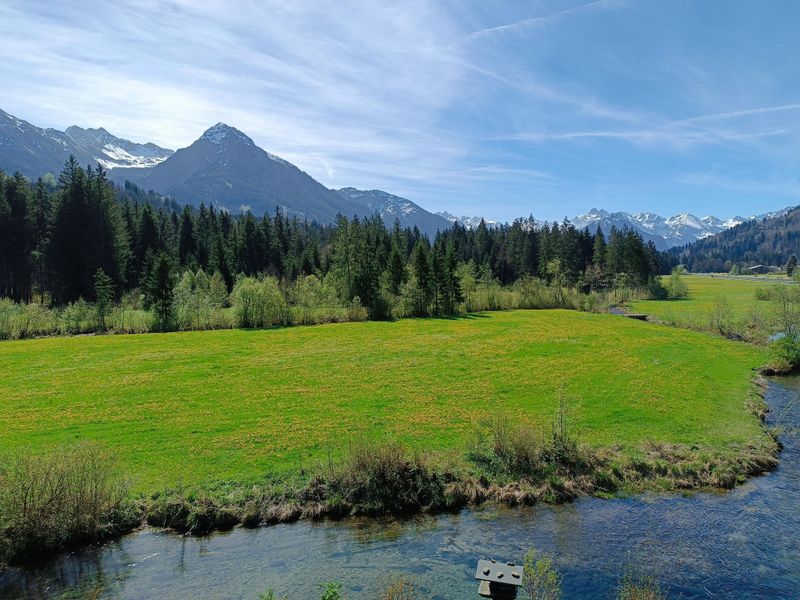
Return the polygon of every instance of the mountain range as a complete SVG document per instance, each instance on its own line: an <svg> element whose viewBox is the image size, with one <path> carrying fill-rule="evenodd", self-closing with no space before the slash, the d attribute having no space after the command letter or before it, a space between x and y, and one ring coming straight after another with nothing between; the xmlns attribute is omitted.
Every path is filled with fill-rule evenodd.
<svg viewBox="0 0 800 600"><path fill-rule="evenodd" d="M621 229L626 227L637 231L645 241L653 241L659 251L684 245L719 234L749 220L761 220L785 214L789 208L765 214L746 217L734 216L723 220L711 215L700 218L688 213L682 213L667 218L648 212L631 214L624 212L610 212L593 208L589 212L570 219L571 223L579 228L588 227L592 233L599 227L607 236L612 226Z"/></svg>
<svg viewBox="0 0 800 600"><path fill-rule="evenodd" d="M0 169L10 173L18 171L30 178L60 173L68 157L73 154L81 165L100 165L108 170L108 178L120 185L129 180L142 188L186 204L210 203L233 212L251 211L258 215L276 210L321 223L332 223L339 213L348 217L380 215L389 228L397 221L404 227L415 227L430 237L456 223L468 228L477 227L483 217L458 217L446 212L434 214L407 199L379 190L361 190L351 187L331 190L291 163L260 148L244 133L221 122L208 129L188 147L174 151L149 143L138 143L117 137L105 130L72 126L64 131L40 128L0 110ZM647 212L634 214L593 209L570 220L578 228L588 227L593 233L598 227L607 234L612 227L634 229L647 241L653 241L659 250L681 246L716 235L746 221L785 214L786 209L765 215L722 219L712 216L699 218L687 212L666 218ZM498 222L486 219L487 226L494 227Z"/></svg>
<svg viewBox="0 0 800 600"><path fill-rule="evenodd" d="M72 125L64 131L40 128L0 110L0 169L10 173L18 171L32 179L48 173L58 174L71 154L83 165L100 165L108 170L108 178L119 184L130 181L147 190L151 190L185 204L210 203L233 212L251 211L258 215L276 210L321 223L332 223L339 213L349 217L379 214L389 228L397 219L403 227L417 227L429 237L451 225L447 220L404 198L379 190L364 191L353 188L329 189L291 163L260 148L245 134L233 127L219 123L210 128L188 147L174 152L151 143L137 143L114 136L104 129L86 129Z"/></svg>
<svg viewBox="0 0 800 600"><path fill-rule="evenodd" d="M737 226L715 235L704 238L685 247L674 247L664 256L670 267L683 263L691 272L728 272L733 265L748 267L779 266L785 265L791 255L800 255L800 207L794 207L752 218Z"/></svg>
<svg viewBox="0 0 800 600"><path fill-rule="evenodd" d="M29 178L35 178L47 173L59 174L68 157L73 154L81 165L99 164L108 169L123 167L148 169L169 158L174 152L151 143L140 144L119 138L102 129L86 129L76 126L69 127L64 131L40 128L0 110L0 168L10 173L18 171Z"/></svg>

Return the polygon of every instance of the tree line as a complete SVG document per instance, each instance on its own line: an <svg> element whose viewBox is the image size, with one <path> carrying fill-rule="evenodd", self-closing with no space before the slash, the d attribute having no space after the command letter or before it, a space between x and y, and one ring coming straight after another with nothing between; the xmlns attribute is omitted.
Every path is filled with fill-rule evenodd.
<svg viewBox="0 0 800 600"><path fill-rule="evenodd" d="M633 231L612 229L607 237L600 231L579 230L569 223L540 224L529 218L490 229L484 222L472 230L456 225L430 240L416 228L386 227L379 217L340 217L331 225L305 221L281 212L258 217L249 212L237 217L212 205L182 206L128 183L120 187L109 182L102 167L80 167L72 156L57 180L30 182L18 173L10 177L0 172L0 297L61 307L80 300L111 305L127 293L140 293L151 310L167 319L181 273L198 274L230 293L240 277L271 277L284 286L312 275L327 284L342 305L358 302L374 318L391 317L392 303L402 296L411 315L452 314L462 309L465 282L473 281L508 286L527 278L549 285L573 288L587 293L625 286L647 286L660 271L659 256L653 244L647 244Z"/></svg>

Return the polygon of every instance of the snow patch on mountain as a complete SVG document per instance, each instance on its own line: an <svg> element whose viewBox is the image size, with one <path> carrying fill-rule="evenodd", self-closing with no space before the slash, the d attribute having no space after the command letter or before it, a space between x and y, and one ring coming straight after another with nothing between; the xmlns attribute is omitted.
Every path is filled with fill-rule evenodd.
<svg viewBox="0 0 800 600"><path fill-rule="evenodd" d="M255 146L254 141L241 131L222 122L218 123L206 130L203 134L200 139L208 141L214 144L222 144L234 140L250 145Z"/></svg>
<svg viewBox="0 0 800 600"><path fill-rule="evenodd" d="M167 158L169 156L154 156L134 155L122 148L113 144L105 144L102 149L102 156L95 156L95 160L106 169L112 169L116 167L145 168L153 167Z"/></svg>
<svg viewBox="0 0 800 600"><path fill-rule="evenodd" d="M372 214L378 214L389 229L394 225L395 221L399 222L401 227L416 227L422 232L432 238L439 231L447 229L452 224L441 216L429 212L410 200L389 193L381 190L361 190L351 187L347 187L336 191L346 198L362 205Z"/></svg>

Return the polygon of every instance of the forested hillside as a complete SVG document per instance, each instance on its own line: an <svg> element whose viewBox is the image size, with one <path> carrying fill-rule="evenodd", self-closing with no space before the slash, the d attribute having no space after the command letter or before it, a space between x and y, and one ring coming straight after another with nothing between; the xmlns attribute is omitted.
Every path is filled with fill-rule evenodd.
<svg viewBox="0 0 800 600"><path fill-rule="evenodd" d="M672 249L664 254L664 263L668 266L683 264L692 272L727 272L736 267L744 268L757 265L784 266L792 254L800 254L800 206L777 216L761 220L751 220L711 237L700 240L684 247Z"/></svg>

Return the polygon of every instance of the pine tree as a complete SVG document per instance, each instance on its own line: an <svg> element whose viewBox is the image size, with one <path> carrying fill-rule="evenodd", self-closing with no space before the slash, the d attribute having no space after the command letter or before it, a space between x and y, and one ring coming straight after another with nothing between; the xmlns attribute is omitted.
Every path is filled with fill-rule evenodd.
<svg viewBox="0 0 800 600"><path fill-rule="evenodd" d="M145 274L142 287L144 295L146 307L155 311L158 323L157 328L162 331L168 330L172 322L173 290L175 283L175 277L171 260L167 253L163 252L156 253L150 252L146 259Z"/></svg>
<svg viewBox="0 0 800 600"><path fill-rule="evenodd" d="M788 278L793 276L798 264L798 259L796 255L792 254L789 258L786 264L785 268Z"/></svg>
<svg viewBox="0 0 800 600"><path fill-rule="evenodd" d="M197 261L196 253L197 251L197 245L195 235L194 221L191 209L185 205L181 217L179 231L179 237L178 256L181 267L192 267Z"/></svg>
<svg viewBox="0 0 800 600"><path fill-rule="evenodd" d="M113 306L114 298L114 285L112 279L104 272L102 268L98 268L94 276L95 306L95 311L98 325L101 330L106 330L106 318L110 313Z"/></svg>
<svg viewBox="0 0 800 600"><path fill-rule="evenodd" d="M36 286L40 299L40 303L44 305L46 288L48 284L47 277L48 267L47 258L50 241L52 213L52 204L50 195L46 188L44 182L41 178L37 181L31 209L32 230L33 234L31 256L35 271Z"/></svg>
<svg viewBox="0 0 800 600"><path fill-rule="evenodd" d="M432 301L433 291L433 281L429 257L429 244L426 238L421 238L417 243L412 254L412 265L417 286L420 296L420 306L418 307L420 314L427 314Z"/></svg>
<svg viewBox="0 0 800 600"><path fill-rule="evenodd" d="M397 244L393 242L391 252L389 258L388 272L389 288L392 294L399 295L402 286L406 280L405 260Z"/></svg>

